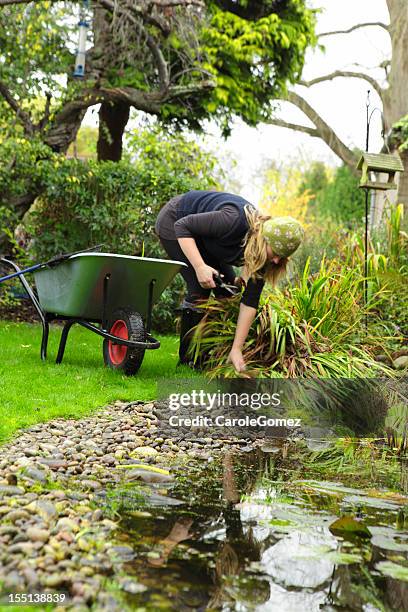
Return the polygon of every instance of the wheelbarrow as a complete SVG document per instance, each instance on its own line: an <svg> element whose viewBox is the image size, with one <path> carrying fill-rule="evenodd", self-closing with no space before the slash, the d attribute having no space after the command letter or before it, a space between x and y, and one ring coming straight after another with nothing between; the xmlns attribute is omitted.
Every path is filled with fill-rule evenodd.
<svg viewBox="0 0 408 612"><path fill-rule="evenodd" d="M41 359L46 360L49 331L49 322L54 321L65 321L62 331L56 361L57 365L62 362L70 329L76 323L95 333L103 338L103 356L105 364L111 368L121 370L128 375L133 375L139 370L146 350L158 349L161 343L150 334L152 307L184 263L175 261L87 251L74 254L53 265L35 266L34 274L36 293L32 288L17 264L10 260L1 258L0 262L12 268L18 277L39 315L42 325Z"/></svg>

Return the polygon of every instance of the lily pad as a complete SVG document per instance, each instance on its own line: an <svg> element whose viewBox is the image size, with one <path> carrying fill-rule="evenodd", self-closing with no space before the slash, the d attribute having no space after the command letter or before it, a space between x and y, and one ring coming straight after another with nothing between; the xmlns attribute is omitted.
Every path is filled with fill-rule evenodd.
<svg viewBox="0 0 408 612"><path fill-rule="evenodd" d="M330 561L336 565L346 565L351 564L362 563L363 560L360 554L354 553L349 553L337 551L332 551L324 555L325 558Z"/></svg>
<svg viewBox="0 0 408 612"><path fill-rule="evenodd" d="M126 476L128 480L141 480L149 484L162 483L167 483L172 482L174 478L170 474L166 474L145 470L147 469L135 468L137 469L132 469L126 472Z"/></svg>
<svg viewBox="0 0 408 612"><path fill-rule="evenodd" d="M307 488L313 489L317 491L333 495L353 494L358 495L362 495L366 492L355 488L347 487L339 483L327 481L303 480L299 480L294 482Z"/></svg>
<svg viewBox="0 0 408 612"><path fill-rule="evenodd" d="M171 474L168 470L154 466L144 464L136 463L126 463L128 464L123 464L116 466L118 470L119 469L139 469L168 476Z"/></svg>
<svg viewBox="0 0 408 612"><path fill-rule="evenodd" d="M371 534L369 530L365 524L349 516L345 516L339 519L338 519L331 524L329 528L331 532L337 535L341 536L345 534L350 534L358 536L364 538L371 538Z"/></svg>
<svg viewBox="0 0 408 612"><path fill-rule="evenodd" d="M395 533L394 535L385 535L381 534L375 535L372 539L372 545L387 551L403 552L408 553L408 534L399 534Z"/></svg>
<svg viewBox="0 0 408 612"><path fill-rule="evenodd" d="M184 504L184 502L180 500L167 496L156 493L151 493L146 496L145 502L147 506L152 506L156 507L165 506L175 506Z"/></svg>
<svg viewBox="0 0 408 612"><path fill-rule="evenodd" d="M381 561L374 567L384 575L401 581L408 582L408 567L402 566L398 564L394 563L390 561Z"/></svg>
<svg viewBox="0 0 408 612"><path fill-rule="evenodd" d="M344 498L342 502L357 505L365 505L370 507L377 508L383 510L399 510L400 506L398 503L377 497L372 497L365 495L351 495Z"/></svg>

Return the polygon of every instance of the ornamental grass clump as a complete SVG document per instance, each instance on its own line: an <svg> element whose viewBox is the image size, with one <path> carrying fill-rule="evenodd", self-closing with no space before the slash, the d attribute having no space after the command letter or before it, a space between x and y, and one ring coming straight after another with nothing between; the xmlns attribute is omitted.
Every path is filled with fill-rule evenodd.
<svg viewBox="0 0 408 612"><path fill-rule="evenodd" d="M369 350L370 342L364 331L364 319L367 309L375 308L374 298L367 306L363 307L363 279L358 271L343 267L335 260L329 262L323 259L317 274L310 274L310 263L308 259L299 279L288 285L284 291L266 289L260 303L258 314L243 351L249 374L268 377L298 377L307 376L340 377L371 376L389 370L375 361ZM192 345L193 358L206 369L211 377L237 375L231 366L226 362L233 341L241 296L221 301L211 298L202 306L207 312L196 329ZM376 302L382 298L377 293Z"/></svg>

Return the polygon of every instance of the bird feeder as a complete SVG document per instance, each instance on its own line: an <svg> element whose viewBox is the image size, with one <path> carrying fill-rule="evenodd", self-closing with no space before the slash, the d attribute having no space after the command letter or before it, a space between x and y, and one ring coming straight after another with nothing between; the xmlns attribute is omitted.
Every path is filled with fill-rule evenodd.
<svg viewBox="0 0 408 612"><path fill-rule="evenodd" d="M79 20L78 24L79 28L78 42L78 46L76 54L74 73L73 76L76 77L85 77L86 48L88 27L90 25L86 18L86 13L89 4L89 0L83 0L82 4L79 10Z"/></svg>
<svg viewBox="0 0 408 612"><path fill-rule="evenodd" d="M368 207L369 194L371 190L380 190L384 191L397 189L397 185L395 181L395 176L396 172L404 172L404 167L399 155L387 154L374 154L367 151L362 153L356 168L361 171L361 178L359 187L365 189L365 232L364 255L364 291L365 303L367 306L368 300ZM369 132L369 117L367 123L367 148L368 150ZM379 175L384 174L388 176L383 180L380 180ZM366 330L368 327L368 315L366 312ZM374 175L374 180L371 176Z"/></svg>
<svg viewBox="0 0 408 612"><path fill-rule="evenodd" d="M362 188L376 190L384 190L382 191L397 189L397 185L395 182L395 176L396 172L404 172L404 167L399 155L383 154L374 154L365 152L361 156L357 168L362 174L359 187ZM388 174L387 179L383 180L376 179L372 180L371 174Z"/></svg>

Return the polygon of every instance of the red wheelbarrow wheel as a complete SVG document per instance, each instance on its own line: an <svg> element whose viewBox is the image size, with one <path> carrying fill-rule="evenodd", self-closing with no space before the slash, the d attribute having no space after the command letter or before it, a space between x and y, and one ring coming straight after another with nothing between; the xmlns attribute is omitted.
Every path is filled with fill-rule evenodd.
<svg viewBox="0 0 408 612"><path fill-rule="evenodd" d="M142 363L146 349L140 348L130 348L122 345L116 344L108 340L104 340L103 349L104 363L112 369L120 369L127 375L134 375L139 369ZM142 342L146 341L146 334L142 318L139 313L125 308L114 312L108 324L108 332L125 340L130 340Z"/></svg>

